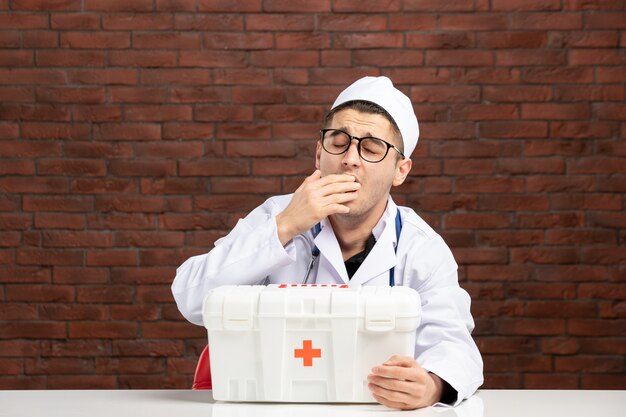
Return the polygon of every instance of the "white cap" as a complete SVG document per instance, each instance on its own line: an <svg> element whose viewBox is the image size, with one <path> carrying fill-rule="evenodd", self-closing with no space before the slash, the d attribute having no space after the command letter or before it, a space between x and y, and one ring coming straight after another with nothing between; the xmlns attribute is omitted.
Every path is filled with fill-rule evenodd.
<svg viewBox="0 0 626 417"><path fill-rule="evenodd" d="M419 130L418 121L414 112L412 104L409 98L399 90L395 88L392 82L389 78L382 76L377 77L367 76L356 81L341 92L333 104L331 110L340 105L350 101L361 100L371 102L383 108L390 115L397 125L402 136L404 147L404 155L408 158L416 147L419 136Z"/></svg>

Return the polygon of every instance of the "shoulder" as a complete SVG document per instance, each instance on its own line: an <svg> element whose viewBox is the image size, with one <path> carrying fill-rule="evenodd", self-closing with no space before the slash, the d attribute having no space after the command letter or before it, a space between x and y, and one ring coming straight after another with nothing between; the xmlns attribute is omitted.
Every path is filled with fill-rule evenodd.
<svg viewBox="0 0 626 417"><path fill-rule="evenodd" d="M439 234L411 208L402 206L398 206L401 214L402 224L402 228L403 234L406 230L413 240L415 240L419 242L426 241L439 237L440 238Z"/></svg>

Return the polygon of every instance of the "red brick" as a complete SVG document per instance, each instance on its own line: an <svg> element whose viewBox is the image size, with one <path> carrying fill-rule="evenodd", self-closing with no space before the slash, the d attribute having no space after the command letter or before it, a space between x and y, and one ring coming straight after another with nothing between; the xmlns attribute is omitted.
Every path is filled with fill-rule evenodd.
<svg viewBox="0 0 626 417"><path fill-rule="evenodd" d="M67 390L72 389L76 390L79 389L83 390L90 389L116 389L118 386L117 380L115 376L99 375L49 375L47 378L47 389L63 389Z"/></svg>
<svg viewBox="0 0 626 417"><path fill-rule="evenodd" d="M63 284L89 284L104 283L108 281L108 270L102 268L88 267L55 267L53 273L53 282Z"/></svg>
<svg viewBox="0 0 626 417"><path fill-rule="evenodd" d="M621 389L623 390L626 385L626 379L623 374L624 374L623 370L621 373L613 374L583 374L582 379L581 388L586 389L601 389L610 390Z"/></svg>
<svg viewBox="0 0 626 417"><path fill-rule="evenodd" d="M76 248L85 247L97 247L104 248L111 247L113 242L112 237L109 233L89 232L50 231L48 231L43 233L42 239L43 247L72 247Z"/></svg>
<svg viewBox="0 0 626 417"><path fill-rule="evenodd" d="M586 16L584 28L587 29L597 29L601 30L614 29L622 29L622 30L626 28L626 13L606 12L608 13L590 13Z"/></svg>
<svg viewBox="0 0 626 417"><path fill-rule="evenodd" d="M54 48L58 47L59 43L59 37L58 33L52 32L34 31L30 31L24 33L22 37L22 48Z"/></svg>
<svg viewBox="0 0 626 417"><path fill-rule="evenodd" d="M135 305L131 306L115 305L111 307L111 319L116 320L127 320L150 321L161 320L160 309L155 306Z"/></svg>
<svg viewBox="0 0 626 417"><path fill-rule="evenodd" d="M566 0L563 5L564 9L569 10L622 10L623 6L620 1L610 0L596 0L592 1L586 0Z"/></svg>
<svg viewBox="0 0 626 417"><path fill-rule="evenodd" d="M242 195L223 195L201 196L195 198L195 203L198 209L205 209L210 212L216 212L218 213L226 211L235 212L248 212L264 201L264 199L258 196L251 196L247 193ZM163 219L173 226L168 228L185 228L184 223L185 219L178 217L171 217L163 216ZM220 229L225 227L225 218L219 215L212 215L214 216L211 220L209 229ZM201 227L187 227L187 229L198 229Z"/></svg>
<svg viewBox="0 0 626 417"><path fill-rule="evenodd" d="M61 341L53 340L45 340L41 342L41 357L85 357L92 358L98 356L109 355L111 350L109 344L105 342L97 340L65 340Z"/></svg>
<svg viewBox="0 0 626 417"><path fill-rule="evenodd" d="M385 16L373 14L361 14L352 13L348 14L339 14L319 15L319 28L324 31L341 32L373 32L382 31L387 28L387 22ZM302 27L302 30L310 30L313 28Z"/></svg>
<svg viewBox="0 0 626 417"><path fill-rule="evenodd" d="M424 62L423 52L414 50L403 50L399 51L395 50L391 51L377 51L359 50L354 52L353 61L354 65L368 65L380 67L402 67L421 66Z"/></svg>
<svg viewBox="0 0 626 417"><path fill-rule="evenodd" d="M126 32L62 32L60 35L60 45L63 47L87 49L99 49L103 48L110 49L119 49L128 48L130 45L130 34Z"/></svg>
<svg viewBox="0 0 626 417"><path fill-rule="evenodd" d="M462 31L501 30L507 29L507 16L502 14L444 14L440 16L439 25L440 29L453 31L457 30Z"/></svg>
<svg viewBox="0 0 626 417"><path fill-rule="evenodd" d="M130 13L126 14L122 13L113 13L115 14L102 15L102 28L108 30L136 30L140 29L151 30L161 30L172 29L174 25L174 17L170 14L144 14Z"/></svg>
<svg viewBox="0 0 626 417"><path fill-rule="evenodd" d="M135 12L148 12L152 11L153 5L153 0L134 0L130 2L123 0L110 0L106 1L96 0L84 0L84 9L88 10L110 12L118 12L122 11Z"/></svg>
<svg viewBox="0 0 626 417"><path fill-rule="evenodd" d="M447 102L475 102L479 101L479 89L474 87L464 86L453 87L445 86L421 87L412 87L410 97L414 103L422 103L426 102L430 103Z"/></svg>
<svg viewBox="0 0 626 417"><path fill-rule="evenodd" d="M623 342L623 339L595 338L580 338L580 352L591 354L592 353L599 354L626 355L626 346Z"/></svg>
<svg viewBox="0 0 626 417"><path fill-rule="evenodd" d="M467 67L474 66L491 66L494 64L493 53L488 51L439 50L441 51L426 51L425 62L426 65L448 66L463 66Z"/></svg>
<svg viewBox="0 0 626 417"><path fill-rule="evenodd" d="M105 140L159 140L161 135L161 130L160 126L156 124L140 123L105 123L94 126L94 139Z"/></svg>
<svg viewBox="0 0 626 417"><path fill-rule="evenodd" d="M472 229L488 229L506 227L510 225L511 223L510 217L502 214L490 214L468 213L466 214L449 214L445 215L444 219L447 229L465 229L469 228Z"/></svg>
<svg viewBox="0 0 626 417"><path fill-rule="evenodd" d="M37 312L36 306L23 303L3 303L0 307L0 320L5 321L37 320L39 318Z"/></svg>
<svg viewBox="0 0 626 417"><path fill-rule="evenodd" d="M136 190L136 186L131 180L121 179L112 180L101 178L96 178L92 179L86 178L79 178L77 179L73 179L71 185L71 191L75 194L92 194L118 192L131 192Z"/></svg>
<svg viewBox="0 0 626 417"><path fill-rule="evenodd" d="M517 319L508 318L506 319L500 319L496 324L496 334L509 335L549 336L560 335L564 334L565 330L565 320L561 319L552 319L548 318L534 319L530 319L526 318L522 319L516 318Z"/></svg>
<svg viewBox="0 0 626 417"><path fill-rule="evenodd" d="M122 110L121 106L112 106L104 105L100 106L96 105L92 105L87 107L81 107L75 108L73 116L75 121L98 122L114 122L122 120Z"/></svg>
<svg viewBox="0 0 626 417"><path fill-rule="evenodd" d="M19 68L17 69L0 69L0 84L9 84L13 86L23 84L39 85L54 84L63 84L65 81L65 76L63 72L59 70L37 69L23 69Z"/></svg>
<svg viewBox="0 0 626 417"><path fill-rule="evenodd" d="M166 102L166 94L167 92L165 88L151 87L110 87L111 101L113 102L128 103L161 103Z"/></svg>
<svg viewBox="0 0 626 417"><path fill-rule="evenodd" d="M534 65L539 66L554 66L565 65L567 61L567 56L563 51L527 49L528 50L495 51L495 62L501 66L530 66Z"/></svg>
<svg viewBox="0 0 626 417"><path fill-rule="evenodd" d="M554 389L558 387L561 389L574 389L578 388L578 376L570 373L561 374L557 373L539 373L537 374L524 374L524 388L529 389Z"/></svg>
<svg viewBox="0 0 626 417"><path fill-rule="evenodd" d="M203 36L202 45L207 49L239 49L248 50L271 49L274 44L273 36L271 34L263 33L210 33ZM277 44L278 42L278 36L283 36L277 33Z"/></svg>
<svg viewBox="0 0 626 417"><path fill-rule="evenodd" d="M159 323L143 323L143 336L147 338L181 338L206 337L206 329L188 323L157 322Z"/></svg>
<svg viewBox="0 0 626 417"><path fill-rule="evenodd" d="M619 44L619 37L617 32L604 31L600 32L584 31L574 31L570 32L560 32L550 33L548 36L550 46L564 48L570 47L577 48L612 47L617 47Z"/></svg>
<svg viewBox="0 0 626 417"><path fill-rule="evenodd" d="M220 123L217 129L216 136L217 139L233 139L244 140L248 139L253 140L266 140L271 138L270 133L270 126L266 123L261 124L257 123Z"/></svg>
<svg viewBox="0 0 626 417"><path fill-rule="evenodd" d="M104 161L90 160L44 160L38 162L38 173L41 175L58 175L81 176L102 176L106 174L106 165Z"/></svg>
<svg viewBox="0 0 626 417"><path fill-rule="evenodd" d="M15 357L20 358L37 356L39 353L39 342L35 341L14 340L10 340L6 341L0 340L0 349L3 357ZM41 343L46 343L45 341Z"/></svg>
<svg viewBox="0 0 626 417"><path fill-rule="evenodd" d="M196 7L196 0L156 0L156 11L195 11Z"/></svg>
<svg viewBox="0 0 626 417"><path fill-rule="evenodd" d="M12 32L0 32L0 47L5 48L19 48L21 44L21 40L19 32L16 31Z"/></svg>
<svg viewBox="0 0 626 417"><path fill-rule="evenodd" d="M70 322L68 328L69 338L76 339L76 338L87 339L95 338L98 339L102 338L109 339L118 339L133 338L137 337L137 324L128 322L108 322L104 323L100 322Z"/></svg>
<svg viewBox="0 0 626 417"><path fill-rule="evenodd" d="M135 214L116 213L112 214L93 214L88 216L87 221L89 228L100 230L105 229L136 230L146 230L153 226L154 219L147 215L141 214ZM127 211L134 209L138 211L160 211L158 207L165 207L161 200L148 200L147 203L151 203L152 207L147 207L143 210L139 207L129 207L134 203L130 201L118 201L109 202L100 202L96 205L108 208L114 207L123 209Z"/></svg>
<svg viewBox="0 0 626 417"><path fill-rule="evenodd" d="M151 85L205 85L209 84L209 74L207 70L193 69L147 69L141 71L141 83Z"/></svg>
<svg viewBox="0 0 626 417"><path fill-rule="evenodd" d="M261 0L200 0L198 6L198 10L202 12L253 12L262 10Z"/></svg>
<svg viewBox="0 0 626 417"><path fill-rule="evenodd" d="M557 247L535 246L531 248L512 248L510 251L510 258L513 263L521 263L530 262L538 264L573 264L577 261L579 257L574 249Z"/></svg>
<svg viewBox="0 0 626 417"><path fill-rule="evenodd" d="M591 69L586 67L556 67L552 68L536 68L524 70L524 78L527 82L534 83L557 83L591 83L593 78L593 74Z"/></svg>
<svg viewBox="0 0 626 417"><path fill-rule="evenodd" d="M393 14L388 17L390 30L408 31L419 30L423 31L430 30L435 30L437 27L437 16L433 15L410 13L402 13L400 14ZM366 19L359 16L360 15L349 14L351 15L346 15L345 20L349 22L353 22L353 25L346 26L345 29L339 29L344 26L341 25L341 21L335 21L338 27L336 30L351 30L357 31L362 30L368 26L361 26L360 29L356 19ZM385 28L386 22L383 16L380 16L380 20L377 25L371 28L371 30L381 30ZM377 15L372 16L367 16L367 20L373 20ZM407 39L410 34L411 33L407 33Z"/></svg>
<svg viewBox="0 0 626 417"><path fill-rule="evenodd" d="M27 67L32 66L33 62L33 53L30 51L26 51L20 50L14 51L9 50L5 51L0 51L0 64L4 67Z"/></svg>
<svg viewBox="0 0 626 417"><path fill-rule="evenodd" d="M582 19L582 15L577 13L549 13L533 12L531 13L513 13L509 15L509 29L516 30L579 30L583 28Z"/></svg>
<svg viewBox="0 0 626 417"><path fill-rule="evenodd" d="M249 60L250 64L263 68L264 67L278 67L282 66L303 67L311 67L319 64L319 56L317 52L311 51L251 51Z"/></svg>
<svg viewBox="0 0 626 417"><path fill-rule="evenodd" d="M86 261L88 266L133 266L137 264L137 253L133 250L121 250L98 251L88 251L86 255Z"/></svg>
<svg viewBox="0 0 626 417"><path fill-rule="evenodd" d="M0 165L0 175L32 175L35 173L35 169L34 162L30 160L16 160L10 161L3 161Z"/></svg>
<svg viewBox="0 0 626 417"><path fill-rule="evenodd" d="M137 82L138 73L134 70L120 69L92 69L88 70L76 70L68 71L68 78L71 83L78 84L114 85L135 85Z"/></svg>
<svg viewBox="0 0 626 417"><path fill-rule="evenodd" d="M141 49L197 49L200 47L201 39L200 35L196 33L160 33L137 33L133 34L133 47Z"/></svg>
<svg viewBox="0 0 626 417"><path fill-rule="evenodd" d="M243 16L239 14L175 14L174 28L178 30L199 30L222 31L242 31L244 27L243 20ZM249 30L255 30L250 23L256 15L251 15L246 17L248 18L246 28ZM233 4L229 0L227 4Z"/></svg>
<svg viewBox="0 0 626 417"><path fill-rule="evenodd" d="M27 29L49 29L49 19L47 14L37 13L0 13L0 26L3 30L16 29L22 30Z"/></svg>
<svg viewBox="0 0 626 417"><path fill-rule="evenodd" d="M177 357L183 354L183 342L179 340L157 339L159 340L143 339L140 341L128 340L116 340L113 344L113 355L124 357L131 356L147 356L158 357L162 356L167 357Z"/></svg>
<svg viewBox="0 0 626 417"><path fill-rule="evenodd" d="M115 211L128 212L153 213L159 213L165 211L165 200L161 197L136 195L134 196L125 196L111 196L101 197L96 199L96 211L101 212ZM122 219L118 219L109 225L117 227L121 226L116 222Z"/></svg>
<svg viewBox="0 0 626 417"><path fill-rule="evenodd" d="M100 24L100 16L95 13L51 13L50 18L51 29L77 30L82 29L98 29Z"/></svg>
<svg viewBox="0 0 626 417"><path fill-rule="evenodd" d="M96 320L103 321L109 319L109 306L65 304L56 303L54 304L44 304L39 306L39 320L46 320L70 321L91 320Z"/></svg>
<svg viewBox="0 0 626 417"><path fill-rule="evenodd" d="M27 268L10 267L6 268L0 268L0 281L4 283L9 283L13 282L18 283L45 283L50 282L51 272L49 268Z"/></svg>
<svg viewBox="0 0 626 417"><path fill-rule="evenodd" d="M556 10L560 10L561 6L561 0L536 0L532 1L518 0L492 0L492 10L501 11L535 11Z"/></svg>
<svg viewBox="0 0 626 417"><path fill-rule="evenodd" d="M577 336L592 336L601 337L603 336L608 337L619 334L623 335L626 330L626 319L610 320L588 319L572 319L568 321L567 329L569 334Z"/></svg>
<svg viewBox="0 0 626 417"><path fill-rule="evenodd" d="M156 51L152 50L148 51L139 51L125 50L123 51L113 51L109 52L109 64L113 66L118 66L125 67L129 66L136 67L152 67L159 68L172 67L176 66L177 59L177 55L175 52L167 51Z"/></svg>
<svg viewBox="0 0 626 417"><path fill-rule="evenodd" d="M66 265L82 265L83 261L83 252L81 251L62 250L26 249L22 249L16 253L15 260L16 264L21 265L50 265L55 266Z"/></svg>
<svg viewBox="0 0 626 417"><path fill-rule="evenodd" d="M78 230L84 230L85 226L85 219L84 215L77 214L35 213L35 227L39 229L44 229L48 230L55 229ZM74 211L84 211L81 208Z"/></svg>
<svg viewBox="0 0 626 417"><path fill-rule="evenodd" d="M410 48L447 49L457 49L471 47L475 46L475 37L471 34L452 32L450 33L435 34L427 33L408 33L406 36L406 46ZM437 53L441 54L444 52L428 51L427 56L427 62L432 62L437 60ZM464 51L462 53L466 54L468 52ZM437 61L435 65L440 64Z"/></svg>
<svg viewBox="0 0 626 417"><path fill-rule="evenodd" d="M12 323L3 323L3 331L0 335L0 339L4 338L9 339L66 339L66 327L65 323L51 323L29 322L20 322Z"/></svg>
<svg viewBox="0 0 626 417"><path fill-rule="evenodd" d="M596 77L598 81L602 83L609 83L624 82L626 79L626 75L625 75L622 67L601 67L597 69Z"/></svg>

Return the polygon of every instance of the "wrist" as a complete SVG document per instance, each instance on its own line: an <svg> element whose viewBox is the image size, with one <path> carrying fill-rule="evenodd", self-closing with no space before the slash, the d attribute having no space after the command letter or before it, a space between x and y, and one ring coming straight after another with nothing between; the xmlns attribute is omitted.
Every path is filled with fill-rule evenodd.
<svg viewBox="0 0 626 417"><path fill-rule="evenodd" d="M295 236L295 233L293 233L288 221L283 214L284 213L280 213L275 217L278 238L282 245L282 246L286 246L288 242L292 240L293 236Z"/></svg>

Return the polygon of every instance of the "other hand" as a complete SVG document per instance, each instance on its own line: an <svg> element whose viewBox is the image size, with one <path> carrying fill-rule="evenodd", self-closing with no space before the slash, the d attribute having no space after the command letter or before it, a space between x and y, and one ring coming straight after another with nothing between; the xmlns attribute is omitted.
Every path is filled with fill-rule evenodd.
<svg viewBox="0 0 626 417"><path fill-rule="evenodd" d="M436 375L428 372L417 363L414 358L406 356L392 356L388 361L372 369L372 373L368 377L368 386L375 400L382 404L392 408L408 410L432 405L441 399L443 385L443 381Z"/></svg>
<svg viewBox="0 0 626 417"><path fill-rule="evenodd" d="M306 178L294 193L292 200L289 204L276 218L279 240L284 245L295 236L304 232L329 215L340 213L348 213L349 209L344 203L354 200L357 196L355 192L360 188L360 184L356 182L354 176L345 174L334 174L321 177L320 171L316 170L313 174Z"/></svg>

